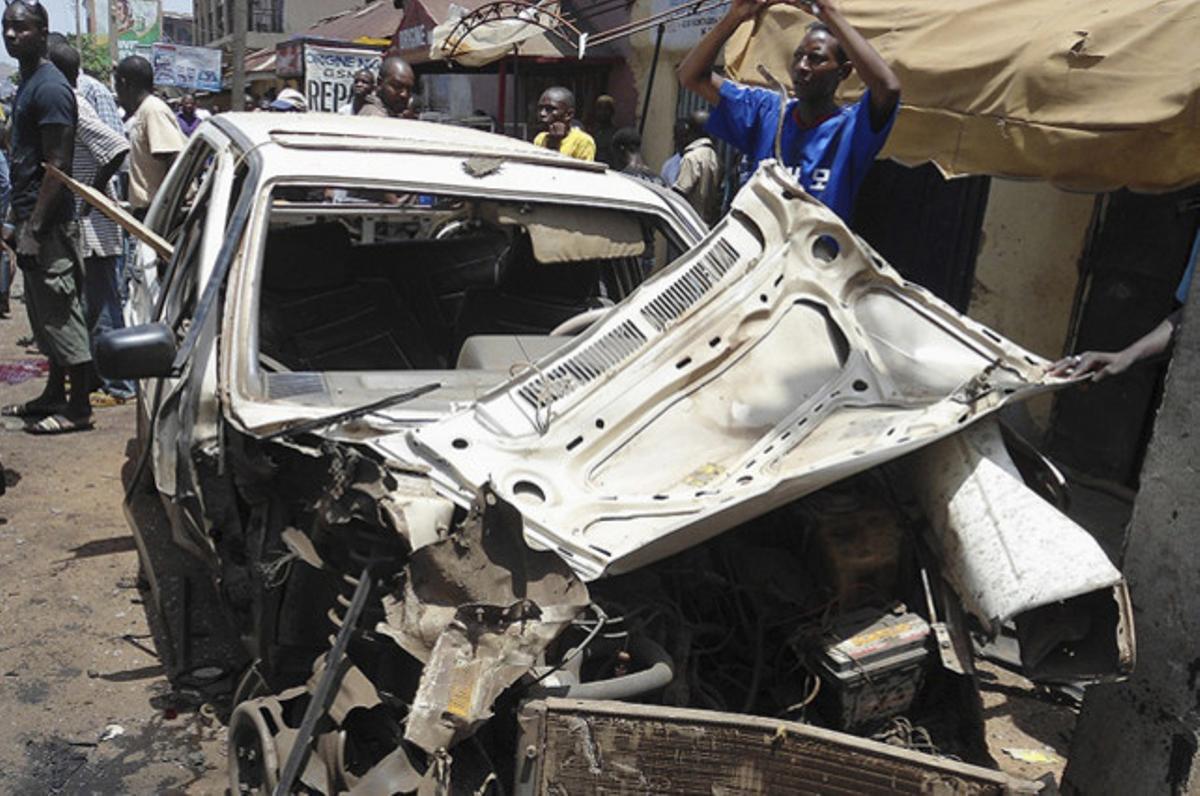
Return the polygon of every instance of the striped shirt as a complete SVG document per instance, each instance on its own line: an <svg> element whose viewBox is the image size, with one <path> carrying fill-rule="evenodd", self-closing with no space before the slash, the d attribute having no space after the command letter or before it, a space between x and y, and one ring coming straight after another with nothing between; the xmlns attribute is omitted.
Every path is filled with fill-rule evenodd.
<svg viewBox="0 0 1200 796"><path fill-rule="evenodd" d="M77 93L87 99L104 123L114 131L123 134L123 121L114 96L111 90L101 82L81 71L77 79Z"/></svg>
<svg viewBox="0 0 1200 796"><path fill-rule="evenodd" d="M78 118L73 163L73 175L76 180L89 185L93 184L97 173L103 165L129 151L129 144L123 136L110 129L82 93L77 91ZM76 197L76 216L80 222L80 240L83 258L117 256L123 252L120 226L98 212L81 213L82 200Z"/></svg>

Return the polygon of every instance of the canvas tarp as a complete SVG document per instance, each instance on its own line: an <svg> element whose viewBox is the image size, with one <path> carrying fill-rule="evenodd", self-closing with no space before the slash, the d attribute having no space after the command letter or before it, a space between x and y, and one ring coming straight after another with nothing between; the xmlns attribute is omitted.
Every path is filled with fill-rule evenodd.
<svg viewBox="0 0 1200 796"><path fill-rule="evenodd" d="M894 67L903 85L901 113L882 156L910 164L932 161L948 175L981 174L1046 180L1069 190L1100 191L1124 187L1142 191L1167 191L1200 181L1200 0L933 0L844 0L841 10ZM789 6L773 6L761 17L751 37L752 24L746 23L727 44L725 55L730 76L743 82L764 84L756 69L761 62L787 84L790 56L811 17ZM848 100L862 91L862 84L853 77L842 86Z"/></svg>

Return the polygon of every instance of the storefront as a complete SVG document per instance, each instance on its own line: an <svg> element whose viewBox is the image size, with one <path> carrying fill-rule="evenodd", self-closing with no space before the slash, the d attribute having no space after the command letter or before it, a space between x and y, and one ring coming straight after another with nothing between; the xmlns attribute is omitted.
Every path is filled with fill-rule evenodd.
<svg viewBox="0 0 1200 796"><path fill-rule="evenodd" d="M390 47L405 13L391 3L381 1L337 14L325 19L296 36L277 45L275 51L274 69L276 77L284 84L297 88L305 95L310 111L334 113L349 101L354 74L363 69L377 73L384 51Z"/></svg>
<svg viewBox="0 0 1200 796"><path fill-rule="evenodd" d="M495 130L528 140L536 133L536 102L543 90L552 86L565 86L576 95L578 116L586 121L596 97L616 92L632 99L632 77L619 49L604 46L588 51L583 59L564 39L544 31L520 42L509 55L479 67L461 67L431 53L434 29L458 16L484 5L483 0L462 0L452 3L442 0L409 0L404 18L395 36L395 49L415 67L422 85L418 102L422 110L450 121L485 115L493 119ZM633 102L628 102L627 124L633 122ZM623 82L627 88L622 92L613 86Z"/></svg>

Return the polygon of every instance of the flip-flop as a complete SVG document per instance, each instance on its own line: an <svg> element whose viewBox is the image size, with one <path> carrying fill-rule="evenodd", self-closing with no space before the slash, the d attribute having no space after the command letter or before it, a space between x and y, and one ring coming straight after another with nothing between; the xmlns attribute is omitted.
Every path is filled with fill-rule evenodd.
<svg viewBox="0 0 1200 796"><path fill-rule="evenodd" d="M80 419L72 419L62 414L55 414L44 417L37 422L26 427L27 432L36 435L53 435L76 432L91 429L94 425L91 416Z"/></svg>
<svg viewBox="0 0 1200 796"><path fill-rule="evenodd" d="M67 407L66 403L43 404L36 401L29 401L22 403L8 404L0 408L0 416L24 418L43 418L48 416L62 413Z"/></svg>

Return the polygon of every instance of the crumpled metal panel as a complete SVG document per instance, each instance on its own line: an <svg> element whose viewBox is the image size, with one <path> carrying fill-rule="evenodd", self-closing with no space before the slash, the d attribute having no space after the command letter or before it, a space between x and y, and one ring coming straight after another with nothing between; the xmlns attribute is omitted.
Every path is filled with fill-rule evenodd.
<svg viewBox="0 0 1200 796"><path fill-rule="evenodd" d="M916 453L908 472L934 534L931 541L942 563L942 575L955 587L965 606L988 628L1016 619L1024 668L1030 677L1103 679L1130 673L1134 662L1133 620L1126 584L1093 536L1027 487L1007 453L997 422L987 420Z"/></svg>
<svg viewBox="0 0 1200 796"><path fill-rule="evenodd" d="M407 443L433 464L431 474L447 488L477 491L487 482L521 510L529 543L558 551L584 579L629 570L703 541L765 511L945 437L1004 405L1061 384L1044 376L1045 361L954 311L920 287L906 282L823 205L804 194L785 171L770 162L740 191L729 214L700 245L641 288L585 334L463 411L410 433Z"/></svg>
<svg viewBox="0 0 1200 796"><path fill-rule="evenodd" d="M529 550L521 538L521 515L488 491L461 527L451 536L415 551L406 567L403 593L384 597L386 620L376 628L425 664L406 724L405 738L430 753L451 746L489 718L494 700L535 665L539 656L589 602L588 590L557 555Z"/></svg>

